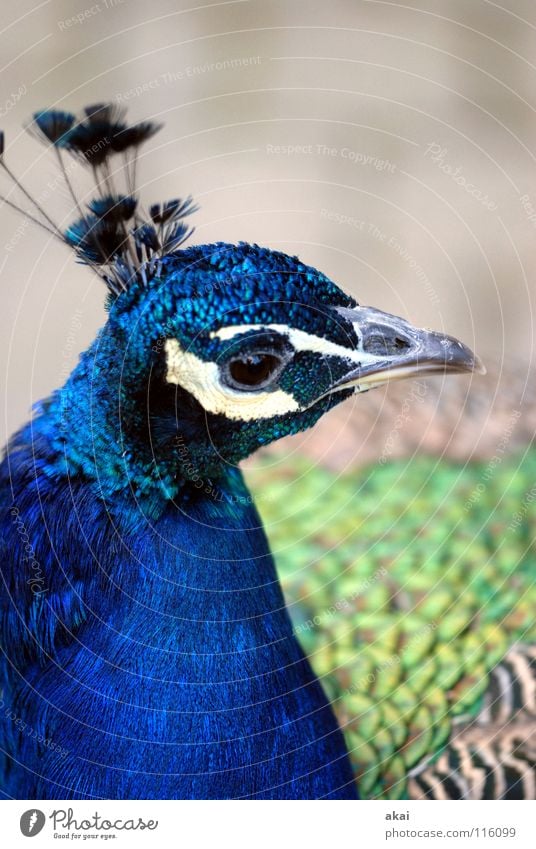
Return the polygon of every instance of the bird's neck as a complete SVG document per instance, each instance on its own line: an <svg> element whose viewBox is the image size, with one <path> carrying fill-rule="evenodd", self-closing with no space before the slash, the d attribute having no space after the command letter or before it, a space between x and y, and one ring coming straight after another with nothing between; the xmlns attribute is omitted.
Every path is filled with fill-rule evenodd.
<svg viewBox="0 0 536 849"><path fill-rule="evenodd" d="M344 742L328 702L294 635L270 552L254 506L238 472L230 472L222 482L218 498L193 491L179 509L171 503L152 526L141 526L121 542L119 592L110 605L106 629L93 625L82 634L89 670L94 656L108 660L106 675L99 678L106 695L99 698L98 712L109 710L110 697L120 693L122 705L114 710L114 728L135 729L136 743L113 752L114 764L126 762L127 768L160 776L142 789L143 797L216 798L254 795L259 798L317 798L337 794L339 798L355 798L355 790ZM159 724L166 747L139 742L155 740L155 724ZM85 684L95 689L95 676L89 672ZM104 776L105 791L109 796L108 778L109 769ZM87 759L97 758L88 750Z"/></svg>
<svg viewBox="0 0 536 849"><path fill-rule="evenodd" d="M101 499L114 501L129 493L135 494L138 509L155 520L163 513L170 500L180 501L189 497L188 475L184 473L184 464L195 445L182 446L179 432L162 447L154 440L148 424L147 387L127 357L128 340L106 324L92 345L82 354L79 362L63 386L41 405L37 426L44 434L53 453L56 470L60 475L83 476ZM219 466L209 474L198 475L196 482L213 501L222 498L217 479L227 471ZM169 413L175 421L175 408Z"/></svg>
<svg viewBox="0 0 536 849"><path fill-rule="evenodd" d="M145 635L153 632L157 622L159 633L154 661L155 666L170 664L188 681L194 670L201 670L208 662L213 674L219 675L213 653L220 657L231 647L231 655L221 666L221 674L226 676L233 665L242 670L243 656L237 656L235 651L259 651L256 662L273 664L275 653L263 647L272 645L275 636L288 644L278 646L278 651L292 655L295 649L295 640L268 544L256 510L240 473L236 470L229 472L210 493L189 484L182 488L179 503L169 502L155 523L133 512L126 520L117 561L121 571L121 599L127 591L128 601L118 613L123 631L146 643ZM161 652L163 648L173 649L172 655Z"/></svg>
<svg viewBox="0 0 536 849"><path fill-rule="evenodd" d="M271 798L356 798L344 741L323 692L294 635L263 529L238 469L227 471L212 494L185 484L178 501L168 500L157 518L143 513L136 493L126 489L105 497L95 491L79 473L69 478L50 465L47 415L19 435L11 455L10 471L15 481L38 469L40 513L31 540L47 581L32 631L15 618L14 646L21 646L21 663L44 647L32 668L32 687L43 696L31 703L28 725L46 729L64 750L75 753L85 767L79 782L86 794L107 798L232 798L244 795ZM33 526L36 499L32 483L17 495L18 509L26 527ZM14 598L29 594L24 570L18 570ZM40 783L33 792L35 799L66 792ZM92 720L91 733L87 733L88 705Z"/></svg>
<svg viewBox="0 0 536 849"><path fill-rule="evenodd" d="M65 404L60 393L29 428L35 452L47 458L40 466L53 483L55 510L73 521L72 539L81 536L111 582L103 597L110 600L110 616L129 634L128 619L150 632L161 615L161 634L173 642L214 651L228 640L250 647L276 633L294 647L295 641L274 564L259 515L239 469L226 466L217 480L182 481L173 498L163 482L158 480L144 493L124 471L129 459L122 456L119 443L99 438L98 426L87 427L90 417L86 398L81 394L78 415L70 400L80 378L75 374L65 388ZM102 585L94 580L94 565L88 560L86 592L96 592L95 598L83 599L91 606L103 604ZM150 611L142 602L150 598ZM58 441L57 430L61 424L61 436Z"/></svg>

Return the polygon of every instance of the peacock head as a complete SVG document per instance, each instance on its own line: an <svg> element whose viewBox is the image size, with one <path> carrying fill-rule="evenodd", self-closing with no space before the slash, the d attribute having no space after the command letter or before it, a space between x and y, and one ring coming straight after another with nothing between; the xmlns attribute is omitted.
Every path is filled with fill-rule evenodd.
<svg viewBox="0 0 536 849"><path fill-rule="evenodd" d="M215 476L269 442L312 426L323 413L344 399L392 380L423 373L479 371L482 366L469 349L452 337L412 327L407 321L358 304L321 273L290 256L253 245L218 244L181 248L192 231L186 221L196 208L190 198L152 205L147 215L141 214L134 184L138 148L159 128L151 122L128 126L123 110L107 103L87 107L80 116L55 110L36 113L29 127L36 136L54 150L79 217L64 233L23 186L23 195L34 205L30 217L66 244L107 283L109 319L97 342L86 354L61 399L62 414L72 424L84 422L68 440L72 453L80 458L89 452L74 441L86 439L91 455L105 457L110 480L121 477L113 457L126 458L137 481L157 478L173 491L185 479ZM63 161L67 155L75 158L96 177L96 195L86 206L78 198ZM0 165L8 177L14 178L4 159L4 138L0 132ZM114 167L118 157L122 166L125 190L117 191L120 168Z"/></svg>
<svg viewBox="0 0 536 849"><path fill-rule="evenodd" d="M403 319L358 304L321 273L290 256L250 244L231 245L220 243L189 248L164 259L159 275L147 285L137 284L118 298L111 310L110 321L114 337L122 336L122 408L160 459L173 451L187 475L215 475L223 466L235 464L263 445L312 426L331 407L349 397L395 379L438 372L472 372L482 367L468 348L452 337L416 328Z"/></svg>

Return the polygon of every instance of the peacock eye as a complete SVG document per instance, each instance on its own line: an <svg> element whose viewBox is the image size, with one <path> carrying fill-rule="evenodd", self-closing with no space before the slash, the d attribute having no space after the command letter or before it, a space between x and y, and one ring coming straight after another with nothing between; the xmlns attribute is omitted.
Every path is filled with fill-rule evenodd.
<svg viewBox="0 0 536 849"><path fill-rule="evenodd" d="M272 353L252 353L229 361L228 368L229 382L235 388L246 390L255 390L266 387L279 371L283 361L276 355Z"/></svg>

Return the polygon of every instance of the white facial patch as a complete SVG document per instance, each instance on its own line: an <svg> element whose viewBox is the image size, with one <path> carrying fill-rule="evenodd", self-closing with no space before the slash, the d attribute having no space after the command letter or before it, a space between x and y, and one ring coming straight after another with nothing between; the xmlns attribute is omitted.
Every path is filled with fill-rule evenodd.
<svg viewBox="0 0 536 849"><path fill-rule="evenodd" d="M303 410L292 395L281 390L252 392L235 390L221 383L218 364L202 360L192 353L182 349L177 339L170 338L165 344L167 370L166 379L168 383L179 385L195 397L207 412L222 414L231 419L246 421L277 416ZM353 350L316 335L282 324L272 324L254 325L246 324L225 327L211 333L211 337L227 342L250 331L273 331L285 336L296 351L304 351L343 358L358 365L377 362L379 358L358 348Z"/></svg>
<svg viewBox="0 0 536 849"><path fill-rule="evenodd" d="M207 412L225 415L228 419L248 421L272 417L298 411L300 408L293 396L279 389L272 392L241 392L226 386L221 383L218 365L213 362L203 361L192 353L182 349L177 339L166 339L165 346L167 371L166 378L168 383L179 385L195 397Z"/></svg>
<svg viewBox="0 0 536 849"><path fill-rule="evenodd" d="M238 325L225 327L211 333L211 338L217 338L223 341L228 341L233 339L237 336L253 330L274 331L287 337L295 350L322 354L326 356L337 356L359 364L377 361L378 357L373 354L369 354L358 348L353 350L316 335L282 324L275 324L249 325Z"/></svg>

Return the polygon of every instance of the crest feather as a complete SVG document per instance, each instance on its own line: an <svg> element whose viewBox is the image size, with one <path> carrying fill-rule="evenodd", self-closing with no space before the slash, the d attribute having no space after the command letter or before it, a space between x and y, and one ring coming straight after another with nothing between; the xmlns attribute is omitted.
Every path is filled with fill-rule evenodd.
<svg viewBox="0 0 536 849"><path fill-rule="evenodd" d="M37 224L73 249L79 261L90 266L105 282L112 293L118 295L136 279L146 285L149 279L159 273L161 260L178 249L193 234L193 228L183 220L199 209L190 196L150 205L149 216L142 215L136 191L136 168L139 148L163 126L150 120L130 125L126 121L126 109L112 103L100 103L85 107L79 116L63 110L42 110L35 113L27 128L34 137L52 150L59 164L67 188L79 214L78 218L64 231L54 222L45 209L23 185L6 163L4 152L4 134L0 129L0 168L25 200L21 204L1 195L0 200ZM95 196L86 204L82 203L65 164L66 155L90 170L95 182ZM120 156L119 168L111 169L111 158ZM115 184L120 178L125 190L119 190ZM25 203L30 205L31 212L24 208Z"/></svg>

